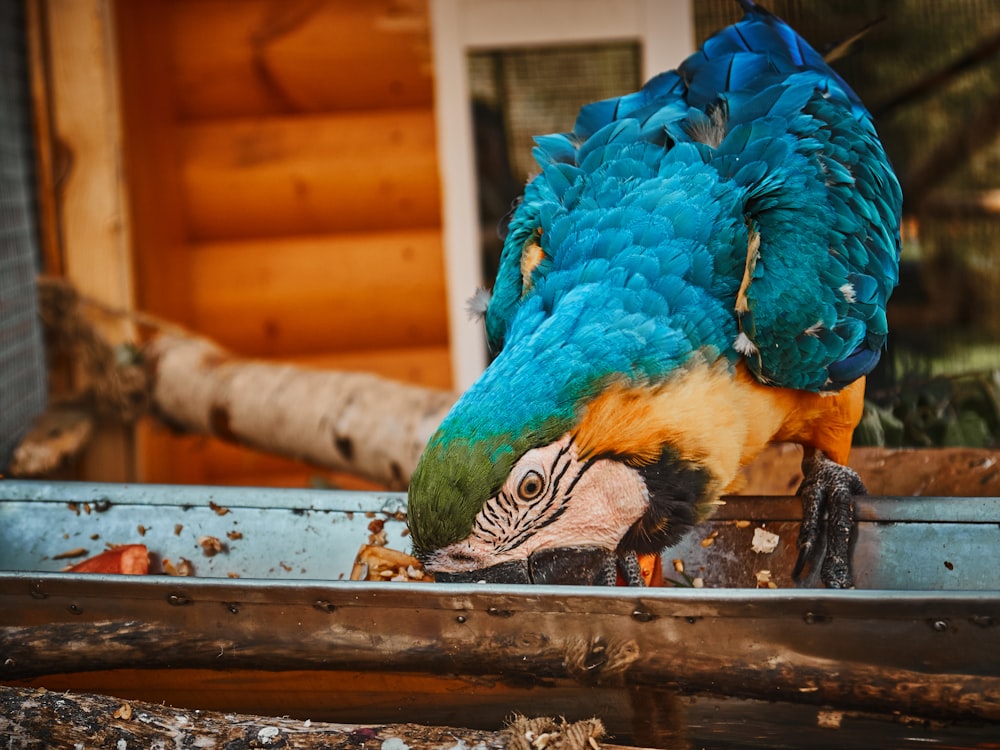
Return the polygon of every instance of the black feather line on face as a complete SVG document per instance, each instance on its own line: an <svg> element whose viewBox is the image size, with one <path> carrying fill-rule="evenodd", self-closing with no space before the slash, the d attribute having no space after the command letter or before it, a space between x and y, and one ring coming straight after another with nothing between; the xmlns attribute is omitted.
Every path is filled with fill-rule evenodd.
<svg viewBox="0 0 1000 750"><path fill-rule="evenodd" d="M555 522L565 511L572 499L572 492L576 485L593 464L594 459L584 462L576 473L571 476L569 485L563 493L560 488L573 462L567 456L573 441L561 449L547 469L545 491L531 502L520 500L507 491L502 490L486 502L474 522L473 533L481 538L491 540L496 552L508 552L523 544L539 530Z"/></svg>
<svg viewBox="0 0 1000 750"><path fill-rule="evenodd" d="M697 523L700 504L710 477L706 469L692 462L679 460L666 451L657 462L639 468L649 492L649 506L645 514L635 522L619 543L619 551L633 551L639 554L653 554L675 544Z"/></svg>

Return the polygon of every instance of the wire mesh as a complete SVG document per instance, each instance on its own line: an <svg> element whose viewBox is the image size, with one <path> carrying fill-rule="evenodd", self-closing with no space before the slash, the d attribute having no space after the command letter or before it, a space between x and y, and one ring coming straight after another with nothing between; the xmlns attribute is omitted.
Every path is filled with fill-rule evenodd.
<svg viewBox="0 0 1000 750"><path fill-rule="evenodd" d="M7 467L15 447L46 404L46 375L35 280L38 267L38 249L33 194L33 165L22 2L0 2L0 472Z"/></svg>

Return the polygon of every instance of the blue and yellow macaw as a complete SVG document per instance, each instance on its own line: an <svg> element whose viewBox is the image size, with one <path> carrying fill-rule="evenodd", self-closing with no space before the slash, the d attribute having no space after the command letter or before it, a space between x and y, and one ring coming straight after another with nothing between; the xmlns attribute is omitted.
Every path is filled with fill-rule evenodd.
<svg viewBox="0 0 1000 750"><path fill-rule="evenodd" d="M749 0L741 0L745 18L712 37L676 70L657 76L636 93L584 106L571 133L538 137L535 157L542 171L529 182L511 222L494 288L484 312L486 333L497 358L455 405L425 448L409 487L409 521L415 553L440 580L643 585L660 552L713 511L719 497L735 486L740 469L771 441L793 441L804 445L803 522L795 574L812 561L824 532L828 542L820 576L831 588L852 586L848 547L854 495L865 491L859 477L846 466L852 435L862 413L865 376L878 362L887 335L886 304L898 276L901 191L867 110L853 91L791 27Z"/></svg>

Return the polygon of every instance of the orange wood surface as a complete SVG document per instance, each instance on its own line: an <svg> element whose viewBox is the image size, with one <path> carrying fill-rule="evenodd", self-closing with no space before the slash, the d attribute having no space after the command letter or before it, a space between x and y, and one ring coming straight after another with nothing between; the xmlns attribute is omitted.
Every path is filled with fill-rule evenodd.
<svg viewBox="0 0 1000 750"><path fill-rule="evenodd" d="M224 118L243 115L395 109L430 105L432 94L432 72L426 4L409 0L326 0L319 2L256 0L181 0L171 3L168 34L178 114L183 119Z"/></svg>
<svg viewBox="0 0 1000 750"><path fill-rule="evenodd" d="M434 121L429 109L325 115L309 115L215 121L184 126L181 133L182 186L190 239L196 240L440 226L440 211Z"/></svg>
<svg viewBox="0 0 1000 750"><path fill-rule="evenodd" d="M240 354L279 356L355 350L367 350L405 345L420 346L445 344L446 309L440 232L436 229L401 232L198 244L191 248L191 292L194 327Z"/></svg>
<svg viewBox="0 0 1000 750"><path fill-rule="evenodd" d="M123 138L122 164L125 176L131 220L137 308L182 324L189 321L188 278L183 240L185 234L177 150L178 146L168 50L162 28L170 5L169 0L145 0L139 3L117 0L115 7L120 79Z"/></svg>
<svg viewBox="0 0 1000 750"><path fill-rule="evenodd" d="M221 342L238 355L373 372L411 382L449 388L450 377L427 0L287 0L114 0L125 142L122 155L130 206L137 306ZM181 437L145 424L138 432L139 478L151 482L304 485L317 471L299 463L226 446L210 438Z"/></svg>

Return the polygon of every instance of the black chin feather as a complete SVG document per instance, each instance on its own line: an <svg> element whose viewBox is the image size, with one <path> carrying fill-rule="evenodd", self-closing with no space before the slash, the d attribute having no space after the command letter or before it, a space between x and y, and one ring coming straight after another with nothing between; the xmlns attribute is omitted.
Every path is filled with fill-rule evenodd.
<svg viewBox="0 0 1000 750"><path fill-rule="evenodd" d="M664 452L658 461L638 468L646 483L650 498L649 507L643 516L636 521L619 543L619 551L633 551L639 554L653 554L675 544L697 523L699 505L710 477L706 469L693 462L680 460L669 452Z"/></svg>

